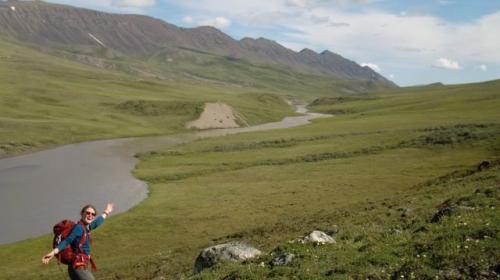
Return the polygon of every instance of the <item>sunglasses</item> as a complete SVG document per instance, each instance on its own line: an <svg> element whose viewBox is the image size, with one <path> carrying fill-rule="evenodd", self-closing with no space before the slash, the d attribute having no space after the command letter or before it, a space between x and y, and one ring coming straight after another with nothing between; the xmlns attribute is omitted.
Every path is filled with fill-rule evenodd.
<svg viewBox="0 0 500 280"><path fill-rule="evenodd" d="M84 213L88 216L89 215L91 215L95 217L96 215L96 213L95 212L91 212L87 211Z"/></svg>

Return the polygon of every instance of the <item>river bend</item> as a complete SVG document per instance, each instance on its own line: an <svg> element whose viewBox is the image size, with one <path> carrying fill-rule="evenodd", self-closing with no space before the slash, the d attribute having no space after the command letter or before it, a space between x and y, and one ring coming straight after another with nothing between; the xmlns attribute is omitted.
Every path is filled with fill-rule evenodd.
<svg viewBox="0 0 500 280"><path fill-rule="evenodd" d="M307 124L311 119L328 116L320 114L310 113L304 116L286 117L282 121L241 128L219 129L157 137L126 138L96 141L61 146L56 148L0 160L0 244L11 243L49 233L53 224L63 219L78 219L78 212L80 207L90 202L102 210L107 202L112 201L116 204L116 212L124 212L146 198L148 191L146 183L135 178L131 173L137 161L134 155L141 152L164 149L172 145L189 142L201 138L221 136L239 133L292 127ZM305 107L300 107L298 112L305 112Z"/></svg>

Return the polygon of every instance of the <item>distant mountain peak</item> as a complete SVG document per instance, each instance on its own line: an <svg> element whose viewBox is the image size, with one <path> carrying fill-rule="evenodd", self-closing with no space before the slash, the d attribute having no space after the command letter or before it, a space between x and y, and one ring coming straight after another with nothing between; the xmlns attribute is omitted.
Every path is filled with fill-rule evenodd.
<svg viewBox="0 0 500 280"><path fill-rule="evenodd" d="M334 56L336 57L341 56L333 52L328 50L325 50L321 52L320 55L325 56Z"/></svg>
<svg viewBox="0 0 500 280"><path fill-rule="evenodd" d="M316 55L319 54L314 51L308 48L305 48L303 49L298 53L303 54L312 55Z"/></svg>
<svg viewBox="0 0 500 280"><path fill-rule="evenodd" d="M256 39L249 37L245 37L239 41L242 44L248 46L269 47L276 48L276 47L285 49L287 49L275 41L266 38L260 37Z"/></svg>
<svg viewBox="0 0 500 280"><path fill-rule="evenodd" d="M24 1L10 0L6 2L0 2L0 35L13 37L18 40L46 48L85 50L86 54L91 50L106 50L113 53L136 57L146 57L153 54L166 47L173 48L185 48L227 57L242 59L253 64L282 66L310 74L329 76L342 79L369 81L381 86L394 87L394 84L375 72L328 50L318 53L308 48L296 52L281 45L273 40L260 37L256 39L246 37L240 40L236 40L213 26L203 26L192 28L182 28L148 16L138 15L113 14L59 4L55 4L38 1ZM14 12L9 8L13 3L20 8Z"/></svg>
<svg viewBox="0 0 500 280"><path fill-rule="evenodd" d="M262 42L266 42L276 44L278 44L276 41L261 37L257 38L256 41Z"/></svg>
<svg viewBox="0 0 500 280"><path fill-rule="evenodd" d="M192 28L188 28L188 29L204 31L205 32L210 32L226 34L224 33L218 29L212 26L207 25L203 25L201 26L194 27Z"/></svg>

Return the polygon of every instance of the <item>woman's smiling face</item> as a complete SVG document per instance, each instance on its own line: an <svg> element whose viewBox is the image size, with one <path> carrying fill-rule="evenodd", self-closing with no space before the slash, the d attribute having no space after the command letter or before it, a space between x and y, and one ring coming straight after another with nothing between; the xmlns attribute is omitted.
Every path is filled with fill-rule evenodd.
<svg viewBox="0 0 500 280"><path fill-rule="evenodd" d="M96 211L94 208L90 207L87 208L81 212L81 220L86 224L90 224L94 219L96 215Z"/></svg>

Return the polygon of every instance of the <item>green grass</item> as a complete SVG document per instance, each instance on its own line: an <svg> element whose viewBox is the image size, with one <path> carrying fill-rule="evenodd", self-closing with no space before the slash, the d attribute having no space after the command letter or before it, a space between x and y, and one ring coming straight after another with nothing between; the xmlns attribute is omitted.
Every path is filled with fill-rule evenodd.
<svg viewBox="0 0 500 280"><path fill-rule="evenodd" d="M448 279L495 279L494 270L498 271L500 222L497 208L500 197L499 185L499 170L498 165L492 170L476 173L423 187L414 188L402 194L382 199L368 199L362 202L338 209L317 213L314 219L299 220L295 223L304 223L300 228L338 229L336 236L337 243L332 245L314 246L297 242L285 242L270 250L269 254L258 260L245 265L223 264L201 274L197 279L221 279L229 276L233 279L352 279L399 279L403 278L418 279L432 279L436 277ZM436 206L449 200L456 210L450 216L446 216L436 223L430 222L437 211ZM270 265L272 259L284 252L292 253L297 257L290 265L281 267ZM254 232L242 236L257 238Z"/></svg>
<svg viewBox="0 0 500 280"><path fill-rule="evenodd" d="M336 96L371 90L377 88L372 82L367 81L340 79L330 76L313 74L281 65L257 64L252 64L245 60L222 56L183 47L166 47L156 52L140 57L118 56L109 55L102 50L86 51L75 49L51 49L51 53L58 56L92 65L98 65L102 68L110 69L140 77L154 77L163 80L184 81L238 88L245 87L268 93L271 92L283 96L299 98L307 101L318 96Z"/></svg>
<svg viewBox="0 0 500 280"><path fill-rule="evenodd" d="M114 216L94 234L95 241L93 249L100 270L95 274L102 279L153 279L161 275L168 279L190 278L195 258L202 248L231 240L242 240L255 245L267 254L260 259L246 264L222 264L207 270L195 277L201 279L351 279L420 278L491 278L498 267L500 179L498 160L500 156L500 82L482 84L401 90L375 93L368 98L352 99L346 102L321 104L312 108L324 111L350 108L350 113L314 121L311 125L290 129L235 135L219 138L201 140L177 146L165 151L143 154L134 174L150 184L150 197L126 213ZM50 235L0 247L2 277L9 279L64 279L65 275L54 265L42 267L40 258L50 247ZM337 244L318 247L289 242L313 230L338 228ZM276 267L269 265L270 260L282 252L293 252L297 257L290 266ZM430 222L438 206L446 202L457 210L435 223ZM150 110L161 116L162 108L139 102L126 107L134 110ZM478 172L475 167L484 160L492 161L492 168Z"/></svg>
<svg viewBox="0 0 500 280"><path fill-rule="evenodd" d="M114 71L85 65L44 53L35 50L7 40L1 40L0 48L0 157L62 144L99 139L132 136L170 134L184 130L184 124L198 116L205 102L221 101L230 105L250 124L278 120L287 115L293 114L293 110L285 103L282 93L268 90L184 79L168 80L160 80L152 78L143 78L121 71ZM124 65L133 66L132 62L124 61Z"/></svg>

